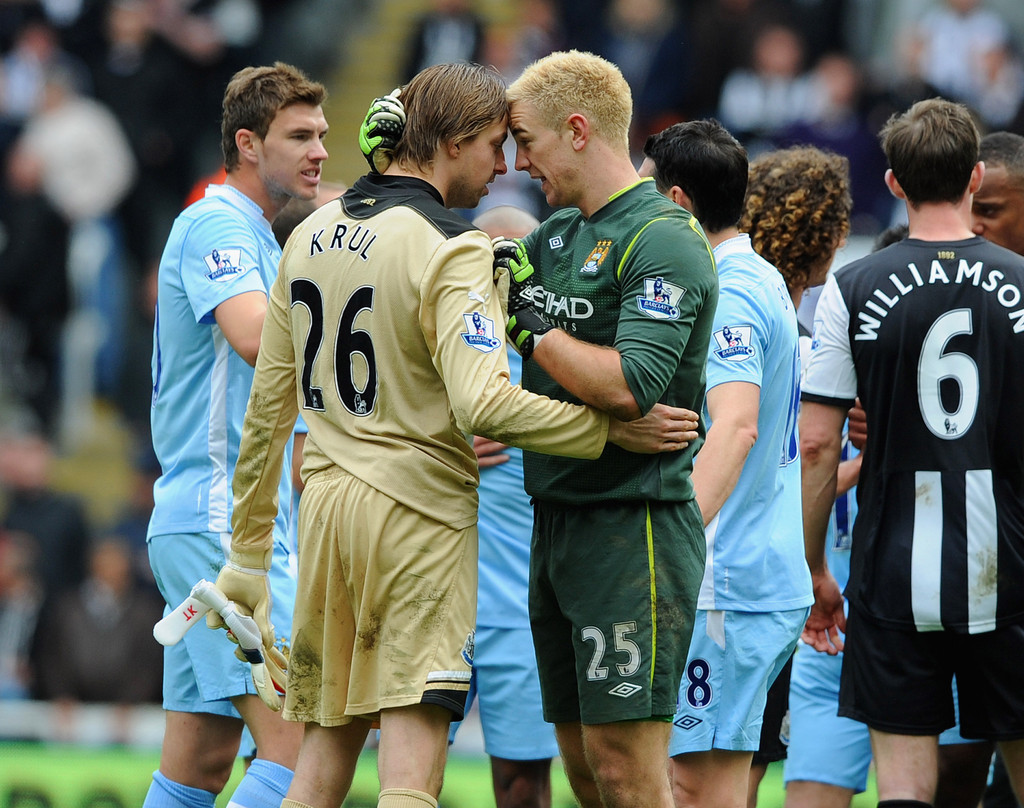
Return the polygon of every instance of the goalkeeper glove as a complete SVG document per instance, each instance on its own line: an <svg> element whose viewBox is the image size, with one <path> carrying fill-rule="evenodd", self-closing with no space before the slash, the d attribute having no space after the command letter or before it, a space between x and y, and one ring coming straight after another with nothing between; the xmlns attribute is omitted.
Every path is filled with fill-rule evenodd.
<svg viewBox="0 0 1024 808"><path fill-rule="evenodd" d="M228 628L228 636L240 646L235 652L238 658L253 664L253 677L260 697L271 709L280 710L280 704L276 692L285 692L287 660L275 645L275 630L270 618L272 601L267 574L272 556L272 548L265 551L246 552L231 550L228 563L222 568L215 584L216 589L237 608L239 615L250 616L258 633L254 639L248 636L240 637L218 609L211 610L207 615L207 625L212 628ZM265 669L258 664L263 662Z"/></svg>
<svg viewBox="0 0 1024 808"><path fill-rule="evenodd" d="M506 277L508 283L506 332L513 345L525 361L529 359L543 335L554 328L543 319L533 304L533 285L531 281L534 271L521 240L498 237L492 241L494 276L500 291L503 287Z"/></svg>
<svg viewBox="0 0 1024 808"><path fill-rule="evenodd" d="M373 99L359 130L359 143L362 154L367 161L372 172L380 173L387 168L391 161L392 154L403 133L406 120L404 105L399 99L401 88L396 88L390 94Z"/></svg>

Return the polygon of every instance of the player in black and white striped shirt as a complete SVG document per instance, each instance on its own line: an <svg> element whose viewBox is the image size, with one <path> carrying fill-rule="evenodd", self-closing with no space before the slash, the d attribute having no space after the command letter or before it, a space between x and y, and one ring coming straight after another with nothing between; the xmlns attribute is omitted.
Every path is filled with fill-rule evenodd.
<svg viewBox="0 0 1024 808"><path fill-rule="evenodd" d="M1024 782L1024 536L1024 259L971 234L971 202L985 171L978 159L979 135L966 107L932 98L889 120L880 137L891 167L885 181L894 195L907 202L910 238L844 268L828 281L817 306L811 362L803 385L801 423L805 536L817 600L803 638L821 650L834 650L832 628L843 625L841 596L824 562L825 527L834 495L842 424L848 407L858 395L868 415L868 445L865 449L847 595L850 603L839 713L869 724L878 772L880 806L930 806L935 790L938 733L954 723L950 681L956 673L962 735L1000 741L1019 794Z"/></svg>

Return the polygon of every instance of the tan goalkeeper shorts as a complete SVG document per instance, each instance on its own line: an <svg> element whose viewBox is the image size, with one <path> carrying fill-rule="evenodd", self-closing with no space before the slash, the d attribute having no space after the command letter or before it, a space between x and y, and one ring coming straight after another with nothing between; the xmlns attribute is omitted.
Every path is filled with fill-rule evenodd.
<svg viewBox="0 0 1024 808"><path fill-rule="evenodd" d="M348 724L353 717L376 718L382 709L422 703L437 704L452 711L454 721L462 718L470 682L476 607L477 567L476 526L458 531L422 516L337 468L312 476L302 494L299 516L299 574L284 715L287 719L329 726Z"/></svg>

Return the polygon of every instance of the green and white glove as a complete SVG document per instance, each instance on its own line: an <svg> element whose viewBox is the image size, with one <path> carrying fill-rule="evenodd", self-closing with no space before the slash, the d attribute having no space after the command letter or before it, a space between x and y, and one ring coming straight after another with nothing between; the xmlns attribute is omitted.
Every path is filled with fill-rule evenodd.
<svg viewBox="0 0 1024 808"><path fill-rule="evenodd" d="M492 240L493 264L496 285L500 291L503 287L505 275L508 280L506 332L513 345L525 361L529 359L540 340L553 327L543 319L533 303L533 289L532 278L534 270L521 240L499 237Z"/></svg>
<svg viewBox="0 0 1024 808"><path fill-rule="evenodd" d="M361 151L373 172L381 173L388 167L394 150L403 133L406 120L404 105L399 99L401 88L396 88L390 94L373 99L359 130L359 143Z"/></svg>

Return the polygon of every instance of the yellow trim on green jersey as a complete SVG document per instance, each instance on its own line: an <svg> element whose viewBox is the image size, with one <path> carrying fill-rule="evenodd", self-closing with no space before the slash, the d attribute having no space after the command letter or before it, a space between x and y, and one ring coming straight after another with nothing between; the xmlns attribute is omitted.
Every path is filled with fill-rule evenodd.
<svg viewBox="0 0 1024 808"><path fill-rule="evenodd" d="M636 234L627 247L616 269L616 278L621 279L621 274L624 266L630 256L633 249L640 237L648 227L652 224L659 221L665 221L669 217L659 217L651 220L644 225Z"/></svg>
<svg viewBox="0 0 1024 808"><path fill-rule="evenodd" d="M623 194L645 182L652 182L655 180L651 177L646 178L641 178L636 182L629 185L621 189L608 197L608 201L611 202Z"/></svg>
<svg viewBox="0 0 1024 808"><path fill-rule="evenodd" d="M586 219L578 209L567 208L554 213L524 240L535 270L536 282L544 287L543 314L554 325L591 344L615 347L620 351L623 373L640 409L646 412L658 401L699 411L703 403L708 345L718 293L718 281L705 240L688 225L690 215L647 183L641 183L621 194ZM614 499L663 501L692 499L693 493L689 473L700 439L682 452L665 455L636 455L610 445L598 461L591 464L529 452L523 455L528 494L549 501L577 506ZM647 299L647 280L658 277L684 292L676 302L678 311L663 319L651 317L640 302ZM555 399L579 401L538 367L524 362L523 387ZM641 238L637 235L654 221L659 223Z"/></svg>
<svg viewBox="0 0 1024 808"><path fill-rule="evenodd" d="M713 248L711 246L705 234L696 217L691 217L689 224L690 228L694 230L702 239L712 260L712 266L717 276L717 265L715 264Z"/></svg>

